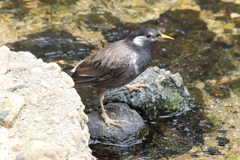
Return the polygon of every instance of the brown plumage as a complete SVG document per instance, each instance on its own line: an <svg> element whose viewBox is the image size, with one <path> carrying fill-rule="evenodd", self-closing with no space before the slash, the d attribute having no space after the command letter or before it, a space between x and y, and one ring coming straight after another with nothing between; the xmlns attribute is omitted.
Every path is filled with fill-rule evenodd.
<svg viewBox="0 0 240 160"><path fill-rule="evenodd" d="M117 120L113 120L109 118L105 112L104 107L102 102L104 95L108 90L112 88L116 88L127 84L137 77L140 74L150 65L152 58L152 53L151 51L153 46L158 40L173 39L171 37L161 34L157 31L153 29L149 28L142 28L144 29L139 29L133 32L128 36L124 39L116 42L105 47L96 52L80 62L73 70L72 68L70 75L73 79L76 84L83 85L90 85L98 89L98 100L100 104L102 111L102 116L105 122L109 125L111 124L121 128Z"/></svg>

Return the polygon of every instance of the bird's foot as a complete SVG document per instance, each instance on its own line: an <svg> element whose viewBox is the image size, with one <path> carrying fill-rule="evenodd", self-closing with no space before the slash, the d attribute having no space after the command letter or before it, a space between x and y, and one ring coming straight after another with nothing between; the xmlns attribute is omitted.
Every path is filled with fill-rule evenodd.
<svg viewBox="0 0 240 160"><path fill-rule="evenodd" d="M150 86L146 84L143 84L142 80L141 82L139 82L137 83L132 85L128 84L124 86L124 87L130 91L130 92L135 91L143 92L142 88L145 87L145 88L149 88Z"/></svg>
<svg viewBox="0 0 240 160"><path fill-rule="evenodd" d="M104 113L101 115L105 122L108 126L113 125L119 128L120 128L124 131L125 131L122 126L118 124L119 122L119 120L116 120L110 119L106 113Z"/></svg>

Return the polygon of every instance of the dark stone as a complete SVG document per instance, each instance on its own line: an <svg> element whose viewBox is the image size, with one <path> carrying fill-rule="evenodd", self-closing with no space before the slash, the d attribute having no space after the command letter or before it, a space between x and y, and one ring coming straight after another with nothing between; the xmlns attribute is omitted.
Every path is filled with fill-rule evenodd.
<svg viewBox="0 0 240 160"><path fill-rule="evenodd" d="M220 151L214 148L207 148L207 150L203 152L207 153L205 154L216 155L223 155Z"/></svg>
<svg viewBox="0 0 240 160"><path fill-rule="evenodd" d="M67 32L63 31L56 31L52 30L47 30L43 32L34 34L28 35L26 40L16 41L15 43L9 44L8 44L10 48L16 51L21 51L23 50L28 51L35 54L36 57L48 62L52 61L63 60L67 59L69 61L73 61L80 58L80 59L85 57L88 53L91 50L95 48L95 47L88 44L84 44L79 40L75 37Z"/></svg>
<svg viewBox="0 0 240 160"><path fill-rule="evenodd" d="M124 131L122 129L112 125L108 126L104 121L101 116L101 110L96 111L90 114L88 114L89 120L88 124L89 130L91 137L92 143L101 143L119 145L130 145L135 144L141 141L145 135L147 131L146 125L144 123L140 115L134 110L130 109L128 105L127 104L119 103L110 103L112 104L105 105L105 109L107 114L108 114L109 118L120 121L119 124L123 127Z"/></svg>
<svg viewBox="0 0 240 160"><path fill-rule="evenodd" d="M224 137L218 137L217 139L216 137L216 141L217 141L219 146L224 146L230 142L230 140Z"/></svg>
<svg viewBox="0 0 240 160"><path fill-rule="evenodd" d="M231 96L231 91L228 85L223 85L213 84L212 85L210 81L208 81L204 84L206 84L205 87L205 89L209 95L213 96L214 97L224 99L222 98L227 98Z"/></svg>
<svg viewBox="0 0 240 160"><path fill-rule="evenodd" d="M163 116L171 114L172 115L188 109L187 100L192 99L187 89L183 84L183 80L181 76L177 73L173 74L169 71L164 70L157 67L150 67L133 81L129 84L135 84L139 82L143 82L143 84L147 84L151 87L147 88L142 88L143 92L139 92L135 91L131 92L124 87L117 88L109 92L105 95L104 102L109 103L125 103L129 105L133 108L141 112L145 119L152 121L155 121Z"/></svg>
<svg viewBox="0 0 240 160"><path fill-rule="evenodd" d="M226 134L227 132L227 130L218 130L217 132L222 134Z"/></svg>

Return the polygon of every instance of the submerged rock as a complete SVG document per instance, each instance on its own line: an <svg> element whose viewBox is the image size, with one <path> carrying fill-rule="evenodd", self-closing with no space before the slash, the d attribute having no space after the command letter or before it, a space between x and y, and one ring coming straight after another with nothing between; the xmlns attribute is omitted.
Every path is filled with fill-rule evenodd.
<svg viewBox="0 0 240 160"><path fill-rule="evenodd" d="M92 143L97 143L99 142L107 144L122 145L131 145L137 143L142 140L147 131L146 127L140 115L134 110L130 109L128 105L123 103L111 103L107 105L104 106L110 119L119 120L119 124L121 125L122 129L112 125L108 126L104 121L101 116L101 110L96 111L88 115L89 119L88 125L91 137Z"/></svg>
<svg viewBox="0 0 240 160"><path fill-rule="evenodd" d="M145 118L151 121L156 121L158 118L167 114L172 114L180 112L184 110L188 109L187 101L192 99L186 87L184 86L182 77L177 73L173 74L169 71L164 70L157 67L148 68L148 69L129 84L135 84L139 82L144 82L142 83L147 84L151 87L147 88L142 88L142 92L136 92L138 91L131 92L124 87L117 88L107 93L104 100L105 103L125 103L137 110L140 110Z"/></svg>

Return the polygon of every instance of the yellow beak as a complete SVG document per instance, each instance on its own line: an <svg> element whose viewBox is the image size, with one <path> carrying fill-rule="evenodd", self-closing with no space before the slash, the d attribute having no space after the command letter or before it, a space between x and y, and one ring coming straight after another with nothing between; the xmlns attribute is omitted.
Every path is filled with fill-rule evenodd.
<svg viewBox="0 0 240 160"><path fill-rule="evenodd" d="M163 40L173 40L175 39L171 37L163 34L161 32L161 37L159 37Z"/></svg>

